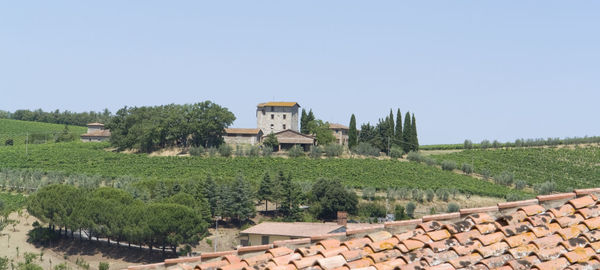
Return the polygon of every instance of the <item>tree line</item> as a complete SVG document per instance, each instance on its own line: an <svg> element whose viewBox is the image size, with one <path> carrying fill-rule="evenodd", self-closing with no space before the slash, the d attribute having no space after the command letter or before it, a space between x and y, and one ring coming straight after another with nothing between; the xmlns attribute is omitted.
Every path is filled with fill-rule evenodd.
<svg viewBox="0 0 600 270"><path fill-rule="evenodd" d="M402 121L402 115L400 109L397 109L395 122L393 112L390 108L390 114L384 118L380 118L377 124L373 126L368 122L361 125L360 130L357 130L356 116L353 113L350 120L348 136L349 140L348 144L351 149L373 147L380 151L392 156L413 151L419 151L419 146L415 115L407 111L404 117L404 124Z"/></svg>
<svg viewBox="0 0 600 270"><path fill-rule="evenodd" d="M13 112L4 111L0 110L0 119L10 119L26 121L43 122L47 123L82 126L85 126L89 123L96 122L105 123L109 122L112 116L111 112L107 109L105 109L101 112L92 111L79 113L66 110L62 111L58 110L46 112L41 109L35 110L17 110Z"/></svg>
<svg viewBox="0 0 600 270"><path fill-rule="evenodd" d="M159 106L125 107L117 111L116 115L110 121L107 126L111 131L111 144L120 150L129 149L136 149L143 152L150 152L154 150L170 146L200 146L207 147L218 146L223 143L224 129L233 123L236 118L228 109L210 101L205 101L199 103L179 105L173 104Z"/></svg>

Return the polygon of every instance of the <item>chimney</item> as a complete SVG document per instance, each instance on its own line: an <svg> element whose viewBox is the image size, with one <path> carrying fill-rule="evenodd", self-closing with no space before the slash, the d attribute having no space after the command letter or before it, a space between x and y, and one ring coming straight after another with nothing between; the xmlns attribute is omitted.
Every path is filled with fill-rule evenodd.
<svg viewBox="0 0 600 270"><path fill-rule="evenodd" d="M342 226L346 226L347 222L347 212L343 211L338 211L337 214L337 224Z"/></svg>

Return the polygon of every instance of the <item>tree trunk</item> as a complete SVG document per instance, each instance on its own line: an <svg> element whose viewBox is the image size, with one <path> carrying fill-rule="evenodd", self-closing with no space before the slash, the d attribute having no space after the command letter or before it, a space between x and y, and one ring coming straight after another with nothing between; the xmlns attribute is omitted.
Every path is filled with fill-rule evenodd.
<svg viewBox="0 0 600 270"><path fill-rule="evenodd" d="M268 202L269 201L265 200L265 212L269 211L268 210Z"/></svg>

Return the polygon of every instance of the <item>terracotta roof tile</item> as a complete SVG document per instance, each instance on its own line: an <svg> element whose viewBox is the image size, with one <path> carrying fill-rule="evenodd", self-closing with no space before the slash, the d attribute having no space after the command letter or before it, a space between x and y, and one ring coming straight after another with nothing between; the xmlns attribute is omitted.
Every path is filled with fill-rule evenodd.
<svg viewBox="0 0 600 270"><path fill-rule="evenodd" d="M570 204L575 208L577 209L582 208L588 206L594 205L596 203L596 199L592 196L594 195L587 195L589 196L584 196L579 198L573 199L568 202Z"/></svg>
<svg viewBox="0 0 600 270"><path fill-rule="evenodd" d="M559 258L554 260L548 261L534 265L532 269L549 270L558 270L566 268L569 264L569 262L564 258Z"/></svg>
<svg viewBox="0 0 600 270"><path fill-rule="evenodd" d="M472 221L468 220L465 220L457 222L451 224L447 224L442 227L446 229L453 234L462 232L470 230L474 225Z"/></svg>
<svg viewBox="0 0 600 270"><path fill-rule="evenodd" d="M483 207L476 208L472 208L460 209L459 213L462 215L465 215L477 213L496 212L498 211L498 207L496 204L495 206Z"/></svg>
<svg viewBox="0 0 600 270"><path fill-rule="evenodd" d="M536 237L534 233L529 232L528 232L516 235L504 239L505 242L511 247L515 247L527 244L537 238Z"/></svg>
<svg viewBox="0 0 600 270"><path fill-rule="evenodd" d="M526 244L528 245L524 245L518 246L514 248L509 249L508 251L513 257L518 259L532 255L533 253L537 253L539 249L533 244Z"/></svg>
<svg viewBox="0 0 600 270"><path fill-rule="evenodd" d="M323 255L325 257L330 257L335 256L342 253L343 252L348 251L347 247L345 246L340 246L338 247L332 248L319 251L319 254Z"/></svg>
<svg viewBox="0 0 600 270"><path fill-rule="evenodd" d="M555 219L556 218L564 216L572 215L575 211L575 209L572 205L568 204L566 204L559 207L553 208L548 210L554 215Z"/></svg>
<svg viewBox="0 0 600 270"><path fill-rule="evenodd" d="M368 234L367 236L372 242L376 242L381 240L385 240L391 238L392 236L392 234L388 232L383 230L384 231L380 231Z"/></svg>
<svg viewBox="0 0 600 270"><path fill-rule="evenodd" d="M482 234L488 234L493 232L497 230L498 228L495 223L488 223L484 224L479 224L474 227Z"/></svg>
<svg viewBox="0 0 600 270"><path fill-rule="evenodd" d="M555 259L559 257L562 254L566 252L566 249L562 246L557 246L549 248L548 248L541 250L539 250L536 254L536 255L540 260L545 261Z"/></svg>
<svg viewBox="0 0 600 270"><path fill-rule="evenodd" d="M361 268L369 266L373 264L374 264L374 262L368 259L364 258L361 259L352 261L345 264L348 268L353 269Z"/></svg>
<svg viewBox="0 0 600 270"><path fill-rule="evenodd" d="M474 239L475 239L482 235L481 234L479 231L475 230L472 230L464 232L455 234L453 236L454 239L458 240L458 242L464 245L466 243Z"/></svg>
<svg viewBox="0 0 600 270"><path fill-rule="evenodd" d="M577 248L585 247L589 242L588 241L585 237L579 237L575 238L572 238L563 242L562 240L560 244L565 247L568 251L571 251Z"/></svg>
<svg viewBox="0 0 600 270"><path fill-rule="evenodd" d="M513 269L517 270L517 269L521 270L522 269L531 269L532 266L540 262L540 260L535 256L530 256L523 258L519 259L511 260L506 263L508 265Z"/></svg>
<svg viewBox="0 0 600 270"><path fill-rule="evenodd" d="M317 264L323 269L327 270L343 266L346 262L345 258L341 255L337 255L337 256L330 257L328 258L324 258L317 260Z"/></svg>
<svg viewBox="0 0 600 270"><path fill-rule="evenodd" d="M525 206L539 203L537 199L530 199L532 200L527 200L510 202L502 203L498 203L498 208L501 209L512 208Z"/></svg>
<svg viewBox="0 0 600 270"><path fill-rule="evenodd" d="M369 243L368 246L375 252L379 252L379 251L392 249L396 246L395 245L399 243L399 239L392 237L387 239L378 241L377 242Z"/></svg>
<svg viewBox="0 0 600 270"><path fill-rule="evenodd" d="M437 241L449 238L452 235L446 229L442 229L440 230L432 231L426 234L432 241Z"/></svg>
<svg viewBox="0 0 600 270"><path fill-rule="evenodd" d="M471 254L459 257L455 259L450 260L449 263L456 268L464 268L475 264L480 261L482 258L481 254L475 253L471 253Z"/></svg>
<svg viewBox="0 0 600 270"><path fill-rule="evenodd" d="M577 213L581 214L583 217L587 219L592 217L596 217L600 216L600 208L598 205L594 205L592 206L591 206L583 208L577 210Z"/></svg>
<svg viewBox="0 0 600 270"><path fill-rule="evenodd" d="M545 209L543 206L536 204L532 205L530 205L522 207L517 210L519 210L523 211L529 216L535 215L541 213L545 211Z"/></svg>
<svg viewBox="0 0 600 270"><path fill-rule="evenodd" d="M220 270L241 270L248 265L246 262L242 261L240 262L236 262L238 263L224 265L218 268Z"/></svg>
<svg viewBox="0 0 600 270"><path fill-rule="evenodd" d="M471 241L463 245L458 245L450 248L453 250L458 254L461 256L462 256L475 252L478 248L482 247L482 244L478 241Z"/></svg>
<svg viewBox="0 0 600 270"><path fill-rule="evenodd" d="M579 214L573 214L575 215L571 215L562 217L556 219L556 221L560 226L564 228L570 226L575 225L584 220L584 218Z"/></svg>
<svg viewBox="0 0 600 270"><path fill-rule="evenodd" d="M443 224L437 221L428 221L430 222L425 222L421 224L418 225L417 228L421 228L422 229L426 232L432 231L434 230L438 230L442 228Z"/></svg>
<svg viewBox="0 0 600 270"><path fill-rule="evenodd" d="M509 245L507 243L503 242L497 242L497 243L486 246L481 247L475 250L479 253L485 258L487 258L493 256L498 256L502 254L509 249Z"/></svg>
<svg viewBox="0 0 600 270"><path fill-rule="evenodd" d="M482 264L485 265L486 269L491 269L495 268L500 267L506 263L508 261L513 259L513 257L509 254L502 254L504 255L499 255L481 260L478 264Z"/></svg>
<svg viewBox="0 0 600 270"><path fill-rule="evenodd" d="M537 198L539 202L543 202L553 200L557 200L568 199L572 198L576 196L576 194L575 192L571 192L569 193L565 193L546 195L540 195L535 198Z"/></svg>

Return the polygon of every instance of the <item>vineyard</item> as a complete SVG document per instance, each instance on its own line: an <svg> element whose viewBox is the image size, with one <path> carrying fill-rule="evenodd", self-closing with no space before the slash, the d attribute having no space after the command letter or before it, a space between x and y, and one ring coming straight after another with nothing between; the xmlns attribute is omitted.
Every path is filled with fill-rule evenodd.
<svg viewBox="0 0 600 270"><path fill-rule="evenodd" d="M530 185L549 181L554 182L559 190L565 191L573 188L596 187L600 186L600 147L582 147L573 149L563 148L521 148L490 150L467 150L455 153L431 156L438 160L452 160L459 164L468 163L473 164L475 172L482 174L488 172L492 175L497 175L503 172L514 172L515 179L524 180Z"/></svg>
<svg viewBox="0 0 600 270"><path fill-rule="evenodd" d="M25 121L6 119L0 119L0 147L5 146L7 140L12 139L14 145L24 145L27 139L31 143L41 143L54 141L55 135L64 131L65 125ZM74 126L68 126L69 132L79 135L85 133L87 129L86 127Z"/></svg>
<svg viewBox="0 0 600 270"><path fill-rule="evenodd" d="M4 147L0 148L0 163L5 168L29 168L47 172L62 172L70 174L84 174L115 178L125 176L129 176L141 179L156 179L160 180L179 179L204 179L209 175L217 179L232 179L239 175L256 185L266 172L274 174L280 171L292 174L295 181L311 182L321 178L338 178L346 185L353 187L374 187L382 189L390 187L415 188L423 189L454 188L462 192L487 196L503 197L510 192L523 193L493 183L445 171L422 164L389 160L365 159L321 159L317 160L305 158L263 158L241 157L237 158L169 157L152 157L142 154L127 154L104 151L108 144L74 142L70 143L40 144L30 146L26 156L24 146Z"/></svg>

